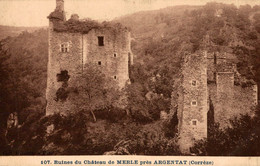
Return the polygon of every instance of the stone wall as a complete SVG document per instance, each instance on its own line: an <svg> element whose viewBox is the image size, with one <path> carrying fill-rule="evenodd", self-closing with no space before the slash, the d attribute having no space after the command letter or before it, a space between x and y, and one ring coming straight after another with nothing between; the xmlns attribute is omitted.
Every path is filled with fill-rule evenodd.
<svg viewBox="0 0 260 166"><path fill-rule="evenodd" d="M114 79L118 82L120 87L123 88L129 79L129 67L130 60L128 55L132 56L130 49L130 36L129 32L125 31L120 31L116 33L107 29L93 29L87 34L83 34L83 47L84 51L83 56L83 64L92 63L96 64L103 70L106 75ZM98 46L98 37L104 37L104 46Z"/></svg>
<svg viewBox="0 0 260 166"><path fill-rule="evenodd" d="M222 72L233 71L234 69L235 64L237 60L236 61L236 57L233 54L224 52L213 52L211 53L207 53L207 73L208 81L209 83L216 82L216 73L218 72Z"/></svg>
<svg viewBox="0 0 260 166"><path fill-rule="evenodd" d="M231 95L228 89L227 91L227 88L229 87L225 87L226 92L223 93L223 89L221 91L221 89L217 90L218 86L220 88L224 88L220 86L222 85L217 86L216 84L208 84L208 86L209 96L212 101L214 109L214 112L215 122L219 123L222 128L228 127L230 124L230 120L241 115L243 115L247 114L252 115L253 113L252 107L256 106L256 99L257 89L256 85L255 85L248 87L242 87L238 85L231 85L232 81L230 81L226 86L231 86L232 90ZM227 95L228 96L224 98L219 101L217 100L220 98ZM224 83L219 83L222 84L224 87ZM230 76L232 77L232 75L230 72ZM222 95L223 96L218 96L218 95Z"/></svg>
<svg viewBox="0 0 260 166"><path fill-rule="evenodd" d="M217 75L216 84L217 82L217 94L216 103L215 120L218 122L223 122L220 124L227 124L229 120L230 114L231 113L233 112L232 107L233 100L234 96L234 73L232 72L218 72Z"/></svg>
<svg viewBox="0 0 260 166"><path fill-rule="evenodd" d="M190 148L193 144L195 140L199 140L207 137L207 67L207 60L206 53L200 52L196 54L188 55L183 65L182 73L183 77L181 90L183 94L179 101L180 104L178 108L179 128L179 143L181 151L188 154Z"/></svg>
<svg viewBox="0 0 260 166"><path fill-rule="evenodd" d="M235 84L235 76L238 81L243 79L236 69L236 63L238 62L236 56L229 52L215 53L208 53L207 55L200 52L200 53L184 56L183 61L179 86L174 88L175 92L177 88L177 95L173 92L171 104L173 106L177 105L179 141L180 148L183 153L189 153L189 148L193 146L194 141L207 137L207 114L209 110L209 105L214 111L214 120L219 123L221 128L228 127L230 124L230 120L243 114L253 115L252 109L257 103L257 86L253 84ZM192 85L195 80L197 82L196 86ZM197 104L193 105L192 102L195 102L196 100Z"/></svg>
<svg viewBox="0 0 260 166"><path fill-rule="evenodd" d="M216 75L216 63L215 65L216 61L216 57L215 53L208 53L207 56L207 78L208 82L215 82L216 80L215 76L216 77L215 73Z"/></svg>
<svg viewBox="0 0 260 166"><path fill-rule="evenodd" d="M75 83L80 75L85 69L86 65L90 63L95 64L109 77L116 80L120 88L124 88L129 79L129 72L130 67L133 63L133 56L130 49L130 34L127 29L120 29L118 30L104 27L98 28L94 28L87 33L74 32L72 33L64 31L57 32L53 27L57 20L60 24L64 24L63 20L50 19L49 34L49 50L48 73L46 95L47 102L46 113L48 115L57 112L64 114L76 109L75 105L69 94L69 90ZM98 38L103 36L103 44L100 45ZM59 80L58 76L61 76L65 74L65 80Z"/></svg>
<svg viewBox="0 0 260 166"><path fill-rule="evenodd" d="M253 85L248 87L234 86L234 101L232 106L234 110L236 110L234 115L230 117L238 116L242 114L247 114L251 115L254 113L253 108L256 106L257 102L257 86L255 85Z"/></svg>
<svg viewBox="0 0 260 166"><path fill-rule="evenodd" d="M50 30L49 35L49 47L48 68L47 85L46 94L47 104L46 111L46 115L58 112L66 114L70 110L73 105L70 102L69 97L62 102L58 100L56 95L57 91L61 88L65 89L72 85L79 74L81 74L82 68L81 69L82 59L82 45L81 34L77 33L58 33ZM59 81L56 74L61 74L62 71L67 71L69 76L69 77L65 84L64 81ZM68 44L68 52L61 52L61 44Z"/></svg>

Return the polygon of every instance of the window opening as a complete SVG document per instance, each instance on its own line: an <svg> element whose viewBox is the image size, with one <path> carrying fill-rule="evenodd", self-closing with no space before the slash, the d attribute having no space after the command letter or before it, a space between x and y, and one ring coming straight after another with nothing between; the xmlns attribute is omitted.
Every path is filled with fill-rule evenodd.
<svg viewBox="0 0 260 166"><path fill-rule="evenodd" d="M69 80L70 76L68 75L68 71L67 70L63 70L55 76L57 76L57 81L60 82L67 82Z"/></svg>
<svg viewBox="0 0 260 166"><path fill-rule="evenodd" d="M61 47L61 52L65 53L68 52L69 52L69 44L67 43L63 43L62 45L61 43L60 49Z"/></svg>
<svg viewBox="0 0 260 166"><path fill-rule="evenodd" d="M104 46L104 36L98 36L98 45L100 46Z"/></svg>
<svg viewBox="0 0 260 166"><path fill-rule="evenodd" d="M197 100L196 102L195 100L191 102L192 107L193 106L197 106Z"/></svg>
<svg viewBox="0 0 260 166"><path fill-rule="evenodd" d="M192 80L192 81L191 85L195 87L196 85L197 87L197 81L196 80Z"/></svg>

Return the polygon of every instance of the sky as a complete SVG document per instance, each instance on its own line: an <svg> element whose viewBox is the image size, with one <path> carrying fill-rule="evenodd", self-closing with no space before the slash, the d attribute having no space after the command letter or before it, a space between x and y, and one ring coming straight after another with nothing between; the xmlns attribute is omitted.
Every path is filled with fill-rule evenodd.
<svg viewBox="0 0 260 166"><path fill-rule="evenodd" d="M102 21L107 20L111 20L117 17L128 14L134 13L140 11L161 9L169 6L182 5L203 5L211 1L226 3L230 4L234 4L238 6L246 4L250 4L252 6L256 5L260 5L260 0L65 0L65 5L66 17L70 19L70 15L76 13L82 18L89 18ZM48 21L47 17L55 8L56 0L0 0L0 25L17 26L48 26Z"/></svg>

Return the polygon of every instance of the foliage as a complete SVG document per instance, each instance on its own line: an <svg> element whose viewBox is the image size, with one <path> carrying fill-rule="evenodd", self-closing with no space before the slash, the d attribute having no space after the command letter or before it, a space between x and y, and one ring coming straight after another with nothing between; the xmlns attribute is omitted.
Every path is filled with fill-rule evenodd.
<svg viewBox="0 0 260 166"><path fill-rule="evenodd" d="M109 29L113 31L114 33L118 33L126 30L126 27L124 27L119 23L104 22L100 23L96 21L90 19L80 20L81 21L77 20L69 19L69 20L65 22L61 21L54 21L54 25L53 29L58 32L72 32L87 33L91 30L94 29ZM60 15L59 17L61 17Z"/></svg>
<svg viewBox="0 0 260 166"><path fill-rule="evenodd" d="M208 138L195 144L193 151L198 155L224 156L259 156L260 154L259 148L260 144L259 138L260 136L259 121L260 123L260 110L258 105L256 110L255 115L252 117L248 115L242 115L241 117L231 120L231 126L221 130L218 124L211 126L208 131Z"/></svg>
<svg viewBox="0 0 260 166"><path fill-rule="evenodd" d="M111 78L106 76L96 65L92 64L87 64L87 65L82 75L78 76L78 78L76 78L76 82L72 85L71 89L72 89L74 93L72 93L73 95L72 99L74 103L76 103L78 109L80 110L93 111L111 108L112 107L116 107L120 105L119 97L124 95L122 90L121 92L117 84L114 79Z"/></svg>
<svg viewBox="0 0 260 166"><path fill-rule="evenodd" d="M132 83L128 85L126 89L128 100L128 108L133 118L139 122L143 123L147 123L156 120L160 119L160 112L163 111L169 112L170 108L170 102L171 94L170 96L171 88L170 79L167 74L167 71L162 72L156 76L151 78L143 68L138 63L133 66L131 72L133 76L131 79ZM169 83L167 87L167 83Z"/></svg>
<svg viewBox="0 0 260 166"><path fill-rule="evenodd" d="M103 120L99 120L95 123L91 122L84 113L82 114L79 113L68 116L70 117L61 117L58 115L54 115L58 118L54 122L54 129L50 135L47 135L45 143L42 153L45 154L92 154L100 155L106 152L117 151L113 154L133 154L154 155L163 154L174 155L179 154L178 147L176 144L175 140L170 140L166 139L160 131L160 124L138 125L129 121L127 125L124 123L109 123Z"/></svg>
<svg viewBox="0 0 260 166"><path fill-rule="evenodd" d="M0 154L17 154L16 147L19 145L12 144L13 140L17 140L17 134L14 135L11 133L17 133L17 130L21 130L21 128L7 131L6 127L7 118L10 113L14 112L18 113L20 127L21 126L26 123L27 119L29 122L31 117L35 117L33 116L35 112L41 112L45 106L45 96L44 98L46 82L47 50L48 45L47 36L47 30L41 30L33 32L33 34L26 32L21 33L18 37L8 37L0 42L0 74L1 78L0 83L0 119L0 139L2 140L0 146ZM12 137L5 137L6 133L8 136L13 135Z"/></svg>
<svg viewBox="0 0 260 166"><path fill-rule="evenodd" d="M178 132L178 122L177 111L175 108L174 112L175 111L171 118L170 117L169 121L164 122L163 131L164 129L165 137L169 139L174 138L175 138Z"/></svg>

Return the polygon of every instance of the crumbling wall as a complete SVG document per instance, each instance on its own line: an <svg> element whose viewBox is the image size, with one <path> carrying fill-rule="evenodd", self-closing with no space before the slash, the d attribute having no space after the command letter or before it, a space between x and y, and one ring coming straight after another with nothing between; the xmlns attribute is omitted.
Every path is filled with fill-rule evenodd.
<svg viewBox="0 0 260 166"><path fill-rule="evenodd" d="M222 128L222 125L228 124L229 120L228 116L229 117L230 117L233 111L232 105L233 101L234 91L234 73L232 72L218 72L217 75L217 96L215 116L215 120L221 122L220 124Z"/></svg>
<svg viewBox="0 0 260 166"><path fill-rule="evenodd" d="M228 127L230 124L230 120L236 117L247 114L252 115L253 113L252 109L257 103L257 89L256 85L252 85L248 87L243 87L239 85L234 85L233 82L232 77L233 79L232 73L227 73L226 75L222 73L221 79L221 81L219 77L219 85L213 84L208 84L209 96L211 98L214 109L214 112L215 122L219 123L222 128Z"/></svg>
<svg viewBox="0 0 260 166"><path fill-rule="evenodd" d="M47 101L46 114L51 114L57 112L61 112L59 113L65 114L71 110L73 110L75 106L71 103L69 93L65 100L57 100L57 93L61 93L61 88L64 88L64 90L68 91L70 85L73 85L75 80L82 70L82 39L82 35L78 33L61 33L50 30L49 37L49 46L48 73L47 82L46 97ZM63 71L67 71L69 76L68 80L66 82L66 87L64 87L64 81L60 81L57 75ZM67 52L62 52L61 48L61 44L65 44L67 48Z"/></svg>
<svg viewBox="0 0 260 166"><path fill-rule="evenodd" d="M233 117L235 116L239 116L241 114L247 114L251 115L254 113L253 108L256 106L257 102L257 86L255 85L251 85L253 86L246 87L238 86L234 86L234 99L233 106L232 106L234 110L237 110L232 114L234 114Z"/></svg>
<svg viewBox="0 0 260 166"><path fill-rule="evenodd" d="M213 53L209 54L208 52L207 57L207 78L208 82L215 82L216 80L215 76L216 72L216 63L215 65L216 61L216 55Z"/></svg>
<svg viewBox="0 0 260 166"><path fill-rule="evenodd" d="M109 29L93 29L87 34L83 34L83 64L93 63L100 67L105 74L110 77L114 79L118 82L120 87L123 88L129 79L129 63L128 54L131 53L130 48L130 33L127 31L119 31L116 33ZM98 40L99 36L103 38L104 45L100 46Z"/></svg>

